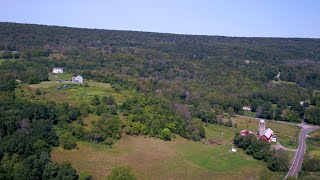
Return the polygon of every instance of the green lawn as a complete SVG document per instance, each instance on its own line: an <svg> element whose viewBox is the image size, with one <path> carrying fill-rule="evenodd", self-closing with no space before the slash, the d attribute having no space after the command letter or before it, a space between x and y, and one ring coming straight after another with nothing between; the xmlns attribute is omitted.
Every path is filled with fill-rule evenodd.
<svg viewBox="0 0 320 180"><path fill-rule="evenodd" d="M49 76L49 80L52 81L67 80L71 80L72 76L71 74L67 73L60 73L54 74L50 73Z"/></svg>
<svg viewBox="0 0 320 180"><path fill-rule="evenodd" d="M0 57L0 64L1 64L6 61L11 61L12 62L18 60L13 58L9 59L1 59Z"/></svg>
<svg viewBox="0 0 320 180"><path fill-rule="evenodd" d="M243 112L244 116L251 117L255 117L256 115L256 113L255 112L245 111L244 110L244 114Z"/></svg>

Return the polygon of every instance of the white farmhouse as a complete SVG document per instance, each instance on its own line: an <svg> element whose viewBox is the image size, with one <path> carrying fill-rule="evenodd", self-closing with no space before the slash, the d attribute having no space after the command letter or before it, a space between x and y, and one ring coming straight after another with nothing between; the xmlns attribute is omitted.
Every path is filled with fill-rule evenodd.
<svg viewBox="0 0 320 180"><path fill-rule="evenodd" d="M63 68L53 68L52 73L63 73Z"/></svg>
<svg viewBox="0 0 320 180"><path fill-rule="evenodd" d="M252 111L252 108L249 106L244 106L241 108L245 111Z"/></svg>
<svg viewBox="0 0 320 180"><path fill-rule="evenodd" d="M83 77L81 75L77 75L79 76L72 77L72 82L77 83L81 83L82 85L83 81Z"/></svg>

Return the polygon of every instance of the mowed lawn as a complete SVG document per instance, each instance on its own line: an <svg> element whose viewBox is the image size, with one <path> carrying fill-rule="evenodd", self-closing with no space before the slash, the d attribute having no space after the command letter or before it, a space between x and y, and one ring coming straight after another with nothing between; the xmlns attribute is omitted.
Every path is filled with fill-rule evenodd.
<svg viewBox="0 0 320 180"><path fill-rule="evenodd" d="M182 138L178 136L175 140L168 142L159 139L140 136L125 136L115 143L111 149L105 145L86 142L78 142L78 150L65 150L61 148L55 148L52 152L52 159L57 162L61 163L68 160L78 172L87 171L91 173L95 179L103 179L110 174L112 168L121 165L128 165L133 168L138 179L259 179L262 173L268 172L268 175L276 179L280 179L280 175L272 172L267 169L265 162L259 161L246 154L240 149L235 153L229 152L234 134L235 129L216 125L209 125L206 127L207 133L207 137L204 141L217 142L219 143L213 143L195 142Z"/></svg>

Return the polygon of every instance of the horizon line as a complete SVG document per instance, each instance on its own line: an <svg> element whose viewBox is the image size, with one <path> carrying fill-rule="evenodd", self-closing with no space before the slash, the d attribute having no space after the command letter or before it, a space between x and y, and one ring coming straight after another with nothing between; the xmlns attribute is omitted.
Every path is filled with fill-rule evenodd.
<svg viewBox="0 0 320 180"><path fill-rule="evenodd" d="M22 22L4 21L0 21L0 23L8 23L17 24L32 25L57 27L61 27L77 29L82 29L97 30L116 31L138 32L145 33L151 33L164 34L173 35L192 36L202 36L219 37L238 38L265 38L284 39L310 39L319 40L320 38L320 37L293 37L269 36L229 36L225 35L201 34L197 34L177 33L170 32L150 31L137 30L119 29L111 29L105 28L85 27L81 27L64 25L50 24L32 23L26 22Z"/></svg>

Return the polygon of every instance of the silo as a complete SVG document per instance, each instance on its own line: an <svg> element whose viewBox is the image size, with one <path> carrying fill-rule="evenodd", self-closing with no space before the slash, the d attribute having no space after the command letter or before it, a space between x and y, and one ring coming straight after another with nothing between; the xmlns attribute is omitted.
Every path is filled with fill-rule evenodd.
<svg viewBox="0 0 320 180"><path fill-rule="evenodd" d="M265 120L263 120L261 119L259 123L259 128L258 129L259 135L260 137L265 129L266 125L266 124Z"/></svg>

